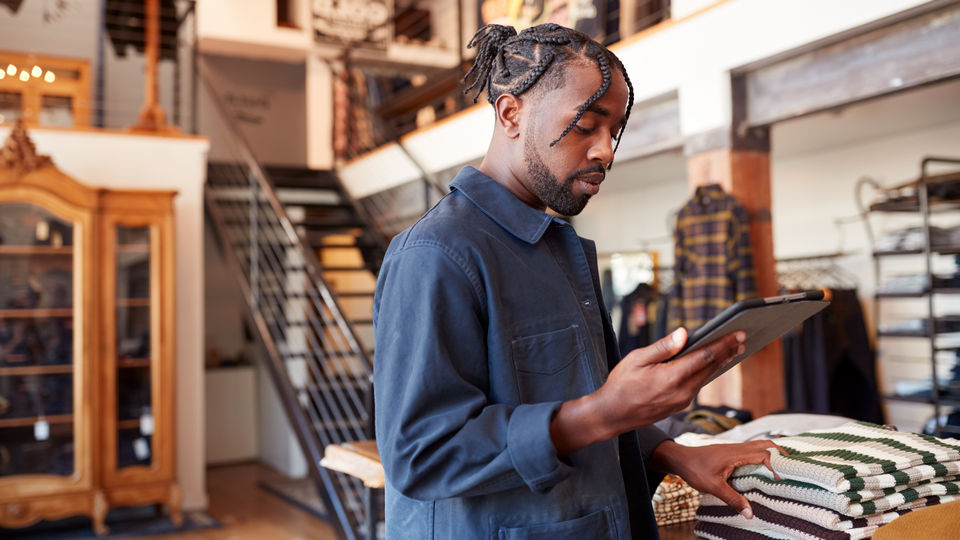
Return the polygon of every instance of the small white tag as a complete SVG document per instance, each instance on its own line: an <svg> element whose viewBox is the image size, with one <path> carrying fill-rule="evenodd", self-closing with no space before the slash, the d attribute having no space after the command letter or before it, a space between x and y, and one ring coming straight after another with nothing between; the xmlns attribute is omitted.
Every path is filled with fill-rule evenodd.
<svg viewBox="0 0 960 540"><path fill-rule="evenodd" d="M50 434L49 424L45 420L41 419L34 423L34 436L37 441L44 441L48 439Z"/></svg>
<svg viewBox="0 0 960 540"><path fill-rule="evenodd" d="M152 416L153 415L148 412L141 414L140 421L140 430L142 435L147 436L152 435L154 431L154 420Z"/></svg>
<svg viewBox="0 0 960 540"><path fill-rule="evenodd" d="M134 440L133 443L134 454L138 460L144 460L148 458L150 454L149 444L145 438L141 437Z"/></svg>

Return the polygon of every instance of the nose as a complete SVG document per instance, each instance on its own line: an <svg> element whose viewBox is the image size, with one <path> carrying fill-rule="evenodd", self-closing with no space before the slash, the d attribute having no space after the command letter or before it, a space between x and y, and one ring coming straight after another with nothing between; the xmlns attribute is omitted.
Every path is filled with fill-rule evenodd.
<svg viewBox="0 0 960 540"><path fill-rule="evenodd" d="M605 168L612 162L614 157L612 137L608 134L604 133L597 137L591 146L588 152L588 159L592 161L599 161Z"/></svg>

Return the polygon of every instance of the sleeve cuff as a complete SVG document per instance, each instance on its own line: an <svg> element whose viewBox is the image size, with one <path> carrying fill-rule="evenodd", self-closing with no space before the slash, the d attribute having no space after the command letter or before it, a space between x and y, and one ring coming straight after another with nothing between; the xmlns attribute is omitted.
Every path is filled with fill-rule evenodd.
<svg viewBox="0 0 960 540"><path fill-rule="evenodd" d="M556 449L550 436L550 424L559 409L562 401L532 404L521 404L514 409L507 428L507 445L514 468L526 484L535 492L544 493L566 478L572 473L572 467L560 461L557 456Z"/></svg>
<svg viewBox="0 0 960 540"><path fill-rule="evenodd" d="M661 443L667 440L672 440L672 438L659 428L651 425L647 427L636 430L638 438L640 452L642 457L645 462L649 462L653 452Z"/></svg>

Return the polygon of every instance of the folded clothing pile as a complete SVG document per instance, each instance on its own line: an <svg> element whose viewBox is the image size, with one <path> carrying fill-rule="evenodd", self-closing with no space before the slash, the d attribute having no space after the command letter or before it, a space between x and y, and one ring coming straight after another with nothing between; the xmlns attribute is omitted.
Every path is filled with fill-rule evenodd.
<svg viewBox="0 0 960 540"><path fill-rule="evenodd" d="M701 493L690 486L680 477L673 475L667 475L658 487L653 496L653 508L657 526L664 526L696 520L696 513L701 501Z"/></svg>
<svg viewBox="0 0 960 540"><path fill-rule="evenodd" d="M747 520L713 496L703 495L696 530L698 537L713 539L765 538L852 539L870 538L878 527L914 510L958 499L960 492L960 442L924 435L899 432L870 423L850 422L836 428L812 431L774 441L788 454L783 455L771 448L771 464L779 479L764 465L750 465L737 468L731 476L731 485L751 502L755 519Z"/></svg>

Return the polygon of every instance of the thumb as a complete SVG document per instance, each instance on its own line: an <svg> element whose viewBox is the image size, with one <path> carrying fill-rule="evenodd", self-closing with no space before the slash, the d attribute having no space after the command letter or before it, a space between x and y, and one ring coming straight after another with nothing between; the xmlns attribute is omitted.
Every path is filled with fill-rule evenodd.
<svg viewBox="0 0 960 540"><path fill-rule="evenodd" d="M649 346L638 350L640 358L640 364L645 365L663 362L670 359L681 351L687 339L687 332L685 328L681 327Z"/></svg>

